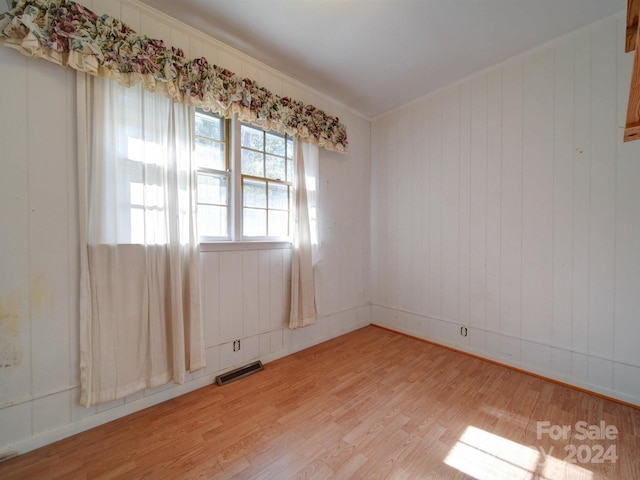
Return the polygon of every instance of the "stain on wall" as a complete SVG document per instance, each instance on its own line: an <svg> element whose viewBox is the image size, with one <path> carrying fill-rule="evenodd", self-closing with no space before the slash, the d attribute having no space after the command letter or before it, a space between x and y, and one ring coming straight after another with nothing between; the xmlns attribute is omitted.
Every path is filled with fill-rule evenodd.
<svg viewBox="0 0 640 480"><path fill-rule="evenodd" d="M0 296L0 372L4 369L17 366L22 362L23 354L20 342L21 324L22 315L20 314L19 307L22 303L22 295L19 293Z"/></svg>
<svg viewBox="0 0 640 480"><path fill-rule="evenodd" d="M35 275L31 283L30 296L30 306L33 312L45 313L50 315L54 315L54 297L52 285L48 277L43 273Z"/></svg>

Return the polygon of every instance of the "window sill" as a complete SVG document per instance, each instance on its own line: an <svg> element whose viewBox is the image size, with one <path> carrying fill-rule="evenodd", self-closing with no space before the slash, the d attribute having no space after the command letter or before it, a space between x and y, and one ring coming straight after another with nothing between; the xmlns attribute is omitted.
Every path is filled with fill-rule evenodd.
<svg viewBox="0 0 640 480"><path fill-rule="evenodd" d="M200 252L207 252L232 251L264 250L290 249L292 245L291 241L220 241L216 242L212 241L202 241L200 244Z"/></svg>

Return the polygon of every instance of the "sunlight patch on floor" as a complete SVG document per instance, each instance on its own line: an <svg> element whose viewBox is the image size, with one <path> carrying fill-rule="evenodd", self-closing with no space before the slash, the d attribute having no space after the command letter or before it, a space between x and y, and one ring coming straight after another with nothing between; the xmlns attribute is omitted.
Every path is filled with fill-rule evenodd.
<svg viewBox="0 0 640 480"><path fill-rule="evenodd" d="M451 467L478 480L511 480L520 479L555 480L561 478L572 480L593 480L592 472L558 459L545 455L535 448L528 447L469 425L456 444L450 451L444 462Z"/></svg>

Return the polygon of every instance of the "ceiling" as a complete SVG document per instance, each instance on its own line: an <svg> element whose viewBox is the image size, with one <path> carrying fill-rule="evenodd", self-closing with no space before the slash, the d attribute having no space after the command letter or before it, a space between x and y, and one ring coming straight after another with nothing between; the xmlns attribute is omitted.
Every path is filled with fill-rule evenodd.
<svg viewBox="0 0 640 480"><path fill-rule="evenodd" d="M221 41L331 97L367 118L372 118L542 43L625 9L627 0L141 0L147 4Z"/></svg>

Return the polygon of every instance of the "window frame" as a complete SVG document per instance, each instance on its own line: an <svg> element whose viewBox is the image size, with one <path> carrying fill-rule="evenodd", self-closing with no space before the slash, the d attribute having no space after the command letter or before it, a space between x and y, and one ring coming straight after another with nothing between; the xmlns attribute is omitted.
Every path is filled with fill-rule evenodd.
<svg viewBox="0 0 640 480"><path fill-rule="evenodd" d="M250 244L279 245L285 244L290 245L293 240L293 230L295 199L295 189L293 180L295 173L295 160L293 156L296 147L292 147L291 180L281 181L265 177L258 177L242 173L242 160L241 129L243 125L258 129L265 134L282 135L285 141L285 146L291 141L296 142L289 135L263 131L260 127L239 120L236 115L229 119L223 119L225 131L225 158L227 170L225 171L196 166L196 176L212 173L227 176L227 214L228 236L206 236L199 233L199 243L212 245L219 244L239 244L246 243ZM250 236L244 235L244 219L243 178L252 178L269 183L281 184L289 186L289 236ZM195 109L194 111L219 118L222 118L214 113ZM194 149L196 136L194 127ZM285 165L287 160L285 149Z"/></svg>
<svg viewBox="0 0 640 480"><path fill-rule="evenodd" d="M285 149L290 137L286 134L282 134L264 131L260 127L234 119L232 123L234 130L234 135L231 137L234 145L234 159L237 163L238 174L235 176L234 181L237 194L234 209L234 214L235 218L240 225L236 232L236 237L245 242L292 242L294 198L295 194L293 178L295 166L295 161L292 161L292 165L291 180L278 180L267 177L265 171L265 176L261 177L242 173L242 156L241 135L241 129L243 125L259 130L263 133L263 138L265 141L265 151L261 152L267 155L266 148L266 135L270 134L278 136L282 136L285 142ZM289 235L285 236L250 236L244 235L244 218L243 179L253 179L259 181L265 181L267 190L267 232L268 230L268 187L269 183L280 185L285 185L290 187L288 200L289 204L288 213L289 211ZM285 172L287 167L286 149L285 151ZM273 209L271 210L284 211L280 209Z"/></svg>
<svg viewBox="0 0 640 480"><path fill-rule="evenodd" d="M231 204L233 196L232 193L232 179L231 161L232 159L230 150L231 138L230 119L225 119L214 113L205 111L195 108L193 116L194 120L193 139L195 152L195 146L197 138L202 138L209 141L214 141L224 145L224 170L217 169L209 167L196 166L196 185L198 185L198 180L201 175L212 175L225 176L227 180L227 236L204 236L199 234L199 242L223 242L231 240L232 230L232 213ZM223 141L197 135L195 131L195 119L197 114L206 115L214 117L222 120L223 132ZM200 203L196 186L196 202L198 207L206 203ZM194 221L199 222L199 211ZM206 204L210 205L225 206L214 204Z"/></svg>

